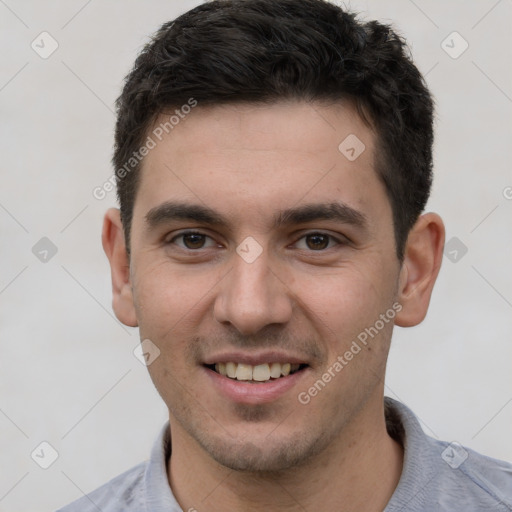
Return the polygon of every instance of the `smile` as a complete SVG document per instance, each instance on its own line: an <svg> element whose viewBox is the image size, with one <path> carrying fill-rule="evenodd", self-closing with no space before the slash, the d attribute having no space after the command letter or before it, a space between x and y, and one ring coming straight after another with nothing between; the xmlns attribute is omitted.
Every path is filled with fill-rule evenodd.
<svg viewBox="0 0 512 512"><path fill-rule="evenodd" d="M305 364L279 363L277 362L254 365L242 363L229 362L223 363L222 362L205 366L221 375L234 380L252 382L267 382L279 379L295 373L309 366Z"/></svg>

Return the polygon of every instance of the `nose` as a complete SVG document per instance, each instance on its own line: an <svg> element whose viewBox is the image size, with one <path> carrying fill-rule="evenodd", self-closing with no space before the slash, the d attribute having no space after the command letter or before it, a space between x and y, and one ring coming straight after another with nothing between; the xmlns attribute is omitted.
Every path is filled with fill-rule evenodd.
<svg viewBox="0 0 512 512"><path fill-rule="evenodd" d="M248 335L255 334L265 327L272 324L285 324L291 319L293 304L290 290L285 283L284 276L280 276L278 270L271 268L264 251L255 261L249 263L237 254L234 255L234 267L222 282L215 300L214 309L214 317L220 323L233 325L241 334Z"/></svg>

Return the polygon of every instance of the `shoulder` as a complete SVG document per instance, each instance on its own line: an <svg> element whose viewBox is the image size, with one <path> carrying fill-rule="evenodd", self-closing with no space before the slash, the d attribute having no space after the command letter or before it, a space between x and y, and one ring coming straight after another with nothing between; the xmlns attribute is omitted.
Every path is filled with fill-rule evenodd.
<svg viewBox="0 0 512 512"><path fill-rule="evenodd" d="M508 462L489 457L456 443L441 442L432 440L433 444L438 446L441 454L441 458L445 464L441 465L442 473L439 479L439 485L445 485L450 492L465 502L488 507L488 509L508 511L512 511L512 464Z"/></svg>
<svg viewBox="0 0 512 512"><path fill-rule="evenodd" d="M139 511L144 510L144 478L148 462L143 462L114 478L100 487L75 501L60 509L56 512L96 512L100 510L103 512L112 512L121 510L126 511Z"/></svg>
<svg viewBox="0 0 512 512"><path fill-rule="evenodd" d="M512 464L483 455L456 442L448 442L435 439L424 433L416 416L404 405L387 398L388 416L395 415L394 423L398 425L399 436L405 450L404 466L399 484L385 512L404 510L412 512L456 511L477 512L484 510L492 510L496 512L512 512Z"/></svg>

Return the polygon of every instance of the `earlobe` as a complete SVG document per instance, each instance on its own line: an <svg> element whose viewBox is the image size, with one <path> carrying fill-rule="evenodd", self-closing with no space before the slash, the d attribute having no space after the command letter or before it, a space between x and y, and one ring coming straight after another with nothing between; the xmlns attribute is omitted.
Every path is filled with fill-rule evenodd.
<svg viewBox="0 0 512 512"><path fill-rule="evenodd" d="M421 215L409 234L405 250L405 254L399 278L398 301L402 304L402 309L396 317L396 325L407 327L419 324L426 316L433 288L441 266L445 232L444 225L440 217L433 213Z"/></svg>
<svg viewBox="0 0 512 512"><path fill-rule="evenodd" d="M122 223L120 217L120 210L115 208L111 208L105 213L102 234L102 245L110 264L111 269L113 300L113 309L116 316L123 324L132 327L138 326L134 304L129 261L126 248Z"/></svg>

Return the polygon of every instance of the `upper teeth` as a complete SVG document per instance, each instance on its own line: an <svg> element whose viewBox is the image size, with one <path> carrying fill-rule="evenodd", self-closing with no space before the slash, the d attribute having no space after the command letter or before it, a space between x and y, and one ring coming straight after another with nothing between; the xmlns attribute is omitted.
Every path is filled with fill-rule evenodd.
<svg viewBox="0 0 512 512"><path fill-rule="evenodd" d="M222 375L242 381L248 381L252 380L261 382L270 380L270 378L278 378L282 376L286 376L299 369L300 365L298 364L282 363L266 363L253 366L248 364L240 363L229 362L225 363L219 363L215 364L215 370Z"/></svg>

